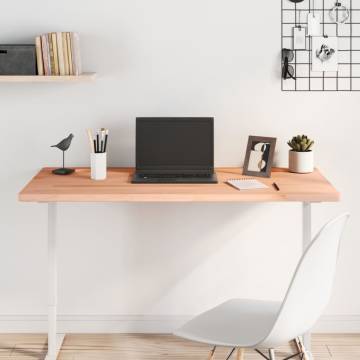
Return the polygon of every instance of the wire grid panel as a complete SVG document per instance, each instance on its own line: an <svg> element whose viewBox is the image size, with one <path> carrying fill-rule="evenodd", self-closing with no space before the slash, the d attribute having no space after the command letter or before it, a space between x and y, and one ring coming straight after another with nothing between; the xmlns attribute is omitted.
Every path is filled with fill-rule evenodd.
<svg viewBox="0 0 360 360"><path fill-rule="evenodd" d="M340 2L350 10L350 15L344 24L337 24L332 21L330 17L330 11L338 1L334 0L305 0L300 3L294 3L288 0L281 0L282 4L281 9L281 19L282 23L281 36L281 44L282 48L293 49L293 28L298 25L305 27L307 26L307 17L309 12L313 12L319 16L321 20L321 30L323 36L338 36L338 71L334 72L313 72L311 67L312 59L312 38L308 34L306 37L306 50L294 50L294 59L289 63L294 67L296 80L290 79L282 79L281 87L283 91L360 91L360 0L344 0Z"/></svg>

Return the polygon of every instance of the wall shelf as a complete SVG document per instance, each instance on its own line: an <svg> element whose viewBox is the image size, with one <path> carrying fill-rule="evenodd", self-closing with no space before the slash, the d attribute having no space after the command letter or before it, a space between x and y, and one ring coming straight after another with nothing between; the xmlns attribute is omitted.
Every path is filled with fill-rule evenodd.
<svg viewBox="0 0 360 360"><path fill-rule="evenodd" d="M0 75L0 83L3 82L9 83L14 82L24 83L31 82L29 83L46 82L82 82L91 81L96 78L96 73L87 72L89 73L84 73L78 76L40 76L36 75L32 76L20 75Z"/></svg>

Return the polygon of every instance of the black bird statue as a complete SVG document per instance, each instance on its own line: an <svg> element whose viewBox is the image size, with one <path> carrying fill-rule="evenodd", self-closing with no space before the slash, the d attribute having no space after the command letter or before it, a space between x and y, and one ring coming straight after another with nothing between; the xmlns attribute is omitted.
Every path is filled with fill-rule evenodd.
<svg viewBox="0 0 360 360"><path fill-rule="evenodd" d="M56 145L52 145L51 147L55 147L59 149L63 152L63 164L62 168L60 168L53 170L53 173L57 175L68 175L74 172L74 169L65 168L65 150L66 152L69 148L71 144L72 140L74 136L75 135L71 134L69 136L61 141Z"/></svg>

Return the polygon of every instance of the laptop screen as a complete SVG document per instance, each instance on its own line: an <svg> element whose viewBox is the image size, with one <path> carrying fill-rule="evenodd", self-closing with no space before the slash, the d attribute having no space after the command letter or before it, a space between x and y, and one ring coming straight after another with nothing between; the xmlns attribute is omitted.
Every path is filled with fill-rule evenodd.
<svg viewBox="0 0 360 360"><path fill-rule="evenodd" d="M213 170L214 164L214 118L136 118L136 165L137 171L161 172L190 171L208 172Z"/></svg>

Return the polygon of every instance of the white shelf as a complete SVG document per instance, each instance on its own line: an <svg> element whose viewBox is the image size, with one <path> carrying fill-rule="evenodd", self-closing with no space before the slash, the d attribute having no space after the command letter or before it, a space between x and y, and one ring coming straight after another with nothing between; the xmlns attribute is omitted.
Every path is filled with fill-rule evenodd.
<svg viewBox="0 0 360 360"><path fill-rule="evenodd" d="M38 82L82 82L91 81L96 78L96 73L84 73L78 76L40 76L36 75L32 76L20 75L0 75L0 83L3 82L9 83L12 82L20 82L22 83L29 82L33 83Z"/></svg>

